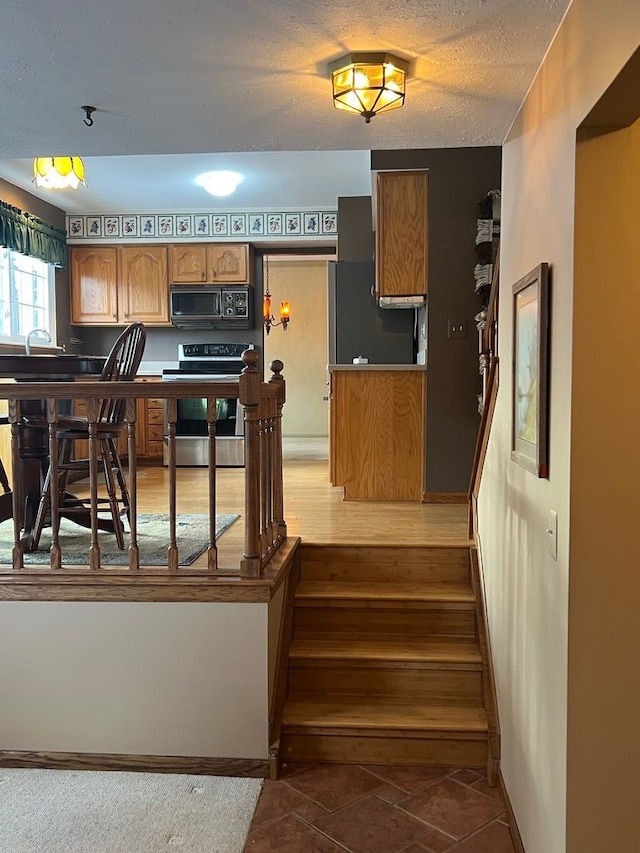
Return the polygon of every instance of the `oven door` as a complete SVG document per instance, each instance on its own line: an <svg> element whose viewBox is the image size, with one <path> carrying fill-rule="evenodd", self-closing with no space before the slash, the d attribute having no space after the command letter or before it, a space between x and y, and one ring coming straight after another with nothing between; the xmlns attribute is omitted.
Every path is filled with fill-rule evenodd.
<svg viewBox="0 0 640 853"><path fill-rule="evenodd" d="M184 467L208 466L207 398L189 398L177 400L176 439L176 465ZM216 398L216 467L244 467L244 415L242 405L234 398ZM164 464L168 466L168 430L165 404Z"/></svg>

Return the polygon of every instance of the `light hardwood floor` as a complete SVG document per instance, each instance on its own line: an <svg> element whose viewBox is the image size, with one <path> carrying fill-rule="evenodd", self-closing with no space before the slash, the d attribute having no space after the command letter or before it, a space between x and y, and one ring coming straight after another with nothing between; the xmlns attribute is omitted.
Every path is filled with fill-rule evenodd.
<svg viewBox="0 0 640 853"><path fill-rule="evenodd" d="M284 513L289 536L300 536L304 542L313 544L468 545L467 505L458 504L425 504L409 502L375 502L343 501L343 489L330 486L327 460L284 460ZM241 517L219 540L220 565L230 568L239 565L239 557L242 551L244 504L244 469L217 469L217 511L239 513ZM207 513L207 470L198 468L179 468L177 475L177 496L178 513ZM142 468L138 474L138 508L142 513L167 513L168 474L165 468Z"/></svg>

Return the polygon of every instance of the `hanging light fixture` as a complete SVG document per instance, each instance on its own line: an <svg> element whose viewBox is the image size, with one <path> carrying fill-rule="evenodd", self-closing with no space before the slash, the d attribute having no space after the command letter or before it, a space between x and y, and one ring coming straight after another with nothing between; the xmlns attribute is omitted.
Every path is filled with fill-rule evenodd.
<svg viewBox="0 0 640 853"><path fill-rule="evenodd" d="M404 103L405 95L405 85L409 62L389 53L360 52L348 54L330 63L329 67L332 83L334 106L338 109L349 111L363 116L367 124L375 114L401 107Z"/></svg>
<svg viewBox="0 0 640 853"><path fill-rule="evenodd" d="M59 157L38 157L34 159L34 176L33 180L37 187L53 189L77 189L80 183L86 186L84 164L81 158L77 156L61 156ZM92 114L97 108L86 105L81 107L85 114L84 123L88 126L93 126Z"/></svg>
<svg viewBox="0 0 640 853"><path fill-rule="evenodd" d="M266 283L263 301L263 321L266 334L268 335L272 326L282 325L284 331L286 331L291 318L291 311L289 301L282 301L280 307L280 320L276 321L275 317L271 314L271 295L269 291L269 258L265 255L265 261Z"/></svg>
<svg viewBox="0 0 640 853"><path fill-rule="evenodd" d="M84 163L80 157L63 156L61 157L39 157L34 159L34 181L37 187L41 187L53 189L63 189L68 188L77 189L80 183L86 185L84 177Z"/></svg>

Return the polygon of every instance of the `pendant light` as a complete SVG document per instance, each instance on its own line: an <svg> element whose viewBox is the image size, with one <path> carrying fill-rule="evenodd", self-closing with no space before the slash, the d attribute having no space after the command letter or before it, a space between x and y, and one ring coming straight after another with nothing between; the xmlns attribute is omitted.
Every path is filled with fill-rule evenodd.
<svg viewBox="0 0 640 853"><path fill-rule="evenodd" d="M263 321L266 334L268 335L272 326L282 325L284 331L286 331L291 318L291 313L289 301L282 301L280 307L280 320L276 321L275 317L271 314L271 295L269 291L269 258L265 255L265 267L266 279L264 296L263 301Z"/></svg>
<svg viewBox="0 0 640 853"><path fill-rule="evenodd" d="M86 187L84 163L79 156L51 156L49 157L35 157L34 162L34 176L33 180L37 187L52 189L77 189L81 182ZM92 114L97 108L86 105L81 107L85 113L84 124L91 127L93 123Z"/></svg>

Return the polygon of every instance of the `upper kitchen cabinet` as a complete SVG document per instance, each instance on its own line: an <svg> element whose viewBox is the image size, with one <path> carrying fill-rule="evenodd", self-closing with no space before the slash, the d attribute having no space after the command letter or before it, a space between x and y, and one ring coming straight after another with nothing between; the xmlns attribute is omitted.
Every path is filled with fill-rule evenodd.
<svg viewBox="0 0 640 853"><path fill-rule="evenodd" d="M170 270L170 283L207 283L207 244L182 244L169 246Z"/></svg>
<svg viewBox="0 0 640 853"><path fill-rule="evenodd" d="M101 247L71 248L71 324L109 325L118 323L117 274L117 252L116 247Z"/></svg>
<svg viewBox="0 0 640 853"><path fill-rule="evenodd" d="M210 243L206 244L180 244L170 246L170 283L184 284L206 283L213 284L236 283L252 283L252 247L247 244L231 244Z"/></svg>
<svg viewBox="0 0 640 853"><path fill-rule="evenodd" d="M225 244L211 243L207 245L208 265L208 280L212 283L244 283L249 284L253 283L252 275L253 259L252 247L247 244Z"/></svg>
<svg viewBox="0 0 640 853"><path fill-rule="evenodd" d="M123 325L138 321L153 325L169 325L168 277L167 270L167 246L130 246L124 247L100 246L76 248L71 248L71 323L78 325Z"/></svg>
<svg viewBox="0 0 640 853"><path fill-rule="evenodd" d="M119 248L119 274L118 303L120 320L126 323L137 322L159 325L169 325L168 273L167 264L167 248L163 246L146 246L142 247L129 246Z"/></svg>
<svg viewBox="0 0 640 853"><path fill-rule="evenodd" d="M376 222L376 297L426 296L428 283L428 170L394 170L377 172L376 179L375 216Z"/></svg>

